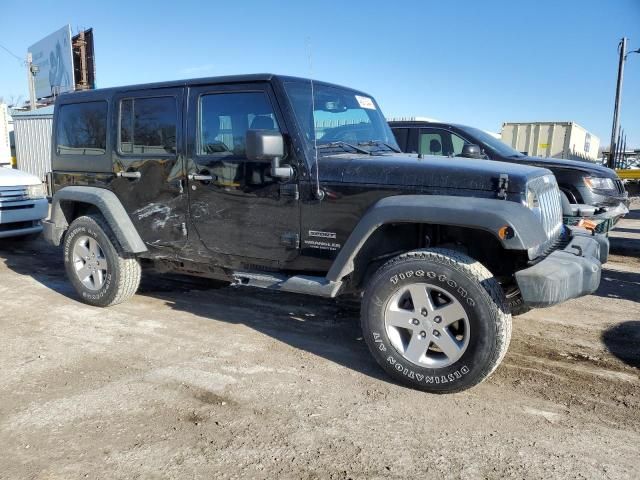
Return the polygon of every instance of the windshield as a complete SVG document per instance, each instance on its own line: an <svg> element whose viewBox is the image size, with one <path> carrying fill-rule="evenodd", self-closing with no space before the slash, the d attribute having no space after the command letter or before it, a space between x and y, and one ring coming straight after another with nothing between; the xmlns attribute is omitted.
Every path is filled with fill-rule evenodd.
<svg viewBox="0 0 640 480"><path fill-rule="evenodd" d="M484 131L476 128L464 126L465 127L460 127L463 131L467 132L472 136L476 138L480 143L484 144L495 151L500 155L506 157L523 157L524 155L503 142Z"/></svg>
<svg viewBox="0 0 640 480"><path fill-rule="evenodd" d="M285 87L299 125L308 144L313 145L315 140L319 149L340 148L347 147L359 153L399 150L397 143L377 104L374 99L344 88L323 85L314 82L313 87L314 98L312 102L310 81L302 82L286 82Z"/></svg>

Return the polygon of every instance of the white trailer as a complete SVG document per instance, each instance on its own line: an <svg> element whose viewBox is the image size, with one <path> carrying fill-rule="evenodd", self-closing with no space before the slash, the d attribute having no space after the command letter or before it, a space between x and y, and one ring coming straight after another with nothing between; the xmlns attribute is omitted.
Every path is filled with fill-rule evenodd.
<svg viewBox="0 0 640 480"><path fill-rule="evenodd" d="M600 139L596 136L574 122L531 122L527 123L511 122L505 122L502 126L502 141L519 151L531 156L550 157L596 162L598 158Z"/></svg>
<svg viewBox="0 0 640 480"><path fill-rule="evenodd" d="M50 106L31 111L17 112L13 114L17 168L43 179L47 172L51 171L51 145L53 114L54 107Z"/></svg>

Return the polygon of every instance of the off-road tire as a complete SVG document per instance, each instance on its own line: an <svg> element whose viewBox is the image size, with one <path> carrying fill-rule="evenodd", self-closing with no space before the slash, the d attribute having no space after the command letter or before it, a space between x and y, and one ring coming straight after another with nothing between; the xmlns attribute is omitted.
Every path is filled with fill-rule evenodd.
<svg viewBox="0 0 640 480"><path fill-rule="evenodd" d="M66 232L63 243L65 268L69 279L83 302L93 306L106 307L124 302L135 294L140 283L141 275L141 267L139 262L135 257L124 252L108 224L100 214L91 214L75 219ZM80 236L85 236L95 239L101 247L107 262L108 268L102 287L96 291L88 289L80 280L74 269L72 254L75 243Z"/></svg>
<svg viewBox="0 0 640 480"><path fill-rule="evenodd" d="M481 263L466 255L447 249L433 248L408 252L392 259L381 267L368 282L362 304L361 323L364 337L373 356L386 372L401 383L417 389L434 393L452 393L467 389L483 381L496 369L507 351L511 335L511 315L502 289L499 283ZM425 283L429 289L432 285L460 303L467 316L469 325L468 343L461 357L450 365L439 368L432 368L411 362L392 344L387 333L385 314L388 302L405 286Z"/></svg>

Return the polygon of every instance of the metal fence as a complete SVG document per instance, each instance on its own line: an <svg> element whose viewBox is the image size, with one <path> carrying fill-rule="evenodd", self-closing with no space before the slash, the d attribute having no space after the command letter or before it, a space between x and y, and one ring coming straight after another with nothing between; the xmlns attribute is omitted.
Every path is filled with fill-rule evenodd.
<svg viewBox="0 0 640 480"><path fill-rule="evenodd" d="M13 115L17 168L37 176L43 180L47 172L51 170L51 143L53 116L47 109L40 109L32 112L16 114Z"/></svg>
<svg viewBox="0 0 640 480"><path fill-rule="evenodd" d="M361 124L365 126L369 124L358 119L353 120L349 119L347 120L315 120L315 130L317 139L321 139L326 132L334 128L351 125L357 125Z"/></svg>

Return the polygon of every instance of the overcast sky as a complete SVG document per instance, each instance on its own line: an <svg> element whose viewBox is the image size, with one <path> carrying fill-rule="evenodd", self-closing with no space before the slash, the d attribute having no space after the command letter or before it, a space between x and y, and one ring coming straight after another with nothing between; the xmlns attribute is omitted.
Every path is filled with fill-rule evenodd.
<svg viewBox="0 0 640 480"><path fill-rule="evenodd" d="M201 2L182 0L83 2L58 0L54 2L30 0L28 13L23 2L4 0L0 13L0 45L23 57L31 44L68 23L75 34L81 28L94 27L98 87L174 79L241 73L270 72L309 77L311 73L307 45L310 38L314 78L359 88L375 96L387 116L425 116L467 124L498 132L505 121L575 121L600 137L603 145L609 144L617 67L617 44L622 35L630 38L629 47L640 48L640 0L538 0L534 2L500 1L358 1L233 1ZM640 55L629 55L626 71L621 122L633 146L640 149ZM25 69L17 60L0 48L0 96L28 95Z"/></svg>

